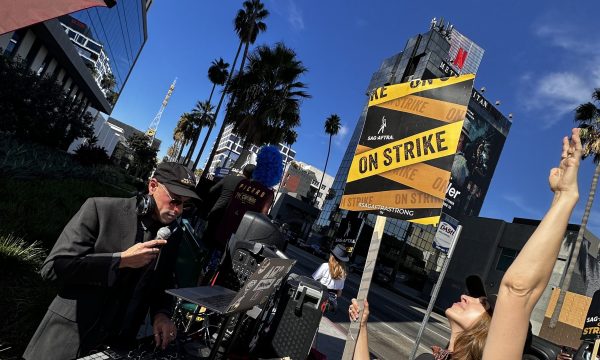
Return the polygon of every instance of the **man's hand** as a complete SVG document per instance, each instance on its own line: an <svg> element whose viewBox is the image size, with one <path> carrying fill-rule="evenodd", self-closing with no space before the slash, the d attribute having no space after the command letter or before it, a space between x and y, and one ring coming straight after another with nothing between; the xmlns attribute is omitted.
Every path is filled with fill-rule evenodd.
<svg viewBox="0 0 600 360"><path fill-rule="evenodd" d="M566 194L570 197L578 198L579 194L578 193L577 174L582 154L582 147L579 135L580 129L576 128L572 130L572 135L570 141L566 136L563 140L563 145L560 164L559 164L558 168L551 169L549 180L551 190L555 193L555 197L560 197Z"/></svg>
<svg viewBox="0 0 600 360"><path fill-rule="evenodd" d="M153 323L153 328L154 338L156 345L161 347L164 350L170 342L176 338L177 332L176 327L172 321L163 313L159 313L154 316Z"/></svg>
<svg viewBox="0 0 600 360"><path fill-rule="evenodd" d="M571 360L573 359L572 355L569 354L564 352L561 349L561 351L557 356L556 360Z"/></svg>
<svg viewBox="0 0 600 360"><path fill-rule="evenodd" d="M123 268L127 267L132 268L139 268L144 266L151 262L159 253L160 249L159 247L164 245L168 242L165 240L152 240L145 242L136 244L121 253L121 258L119 268Z"/></svg>

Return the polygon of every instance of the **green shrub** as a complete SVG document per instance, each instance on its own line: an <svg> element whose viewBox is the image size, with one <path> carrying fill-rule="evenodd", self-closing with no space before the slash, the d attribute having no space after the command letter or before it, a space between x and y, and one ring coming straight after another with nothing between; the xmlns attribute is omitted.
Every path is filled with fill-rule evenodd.
<svg viewBox="0 0 600 360"><path fill-rule="evenodd" d="M114 165L83 166L71 155L66 152L47 147L43 145L18 141L4 133L0 132L0 178L5 178L29 180L38 179L87 179L120 187L129 192L134 192L139 185L134 177L127 175L124 170Z"/></svg>
<svg viewBox="0 0 600 360"><path fill-rule="evenodd" d="M107 165L111 163L110 159L104 148L97 146L97 139L95 136L90 139L84 144L79 145L75 152L74 158L80 163L85 166L103 165Z"/></svg>
<svg viewBox="0 0 600 360"><path fill-rule="evenodd" d="M0 328L0 349L4 350L0 353L0 357L4 359L18 359L23 352L29 340L35 331L56 291L53 285L42 280L38 272L46 255L38 242L27 244L25 240L9 234L0 234L0 282L2 286L2 296L0 296L0 306L3 316L3 324Z"/></svg>
<svg viewBox="0 0 600 360"><path fill-rule="evenodd" d="M49 146L66 150L75 139L82 137L90 137L93 133L93 123L94 119L90 113L85 111L86 103L84 99L76 100L68 96L54 79L49 77L41 77L32 71L25 60L20 58L11 59L0 54L0 109L0 130L13 134L18 138L45 144Z"/></svg>
<svg viewBox="0 0 600 360"><path fill-rule="evenodd" d="M119 188L115 188L98 182L89 180L69 179L32 180L0 179L0 205L0 228L5 233L11 233L24 238L29 242L40 241L46 249L50 249L71 217L77 212L88 197L108 196L125 197L132 195Z"/></svg>

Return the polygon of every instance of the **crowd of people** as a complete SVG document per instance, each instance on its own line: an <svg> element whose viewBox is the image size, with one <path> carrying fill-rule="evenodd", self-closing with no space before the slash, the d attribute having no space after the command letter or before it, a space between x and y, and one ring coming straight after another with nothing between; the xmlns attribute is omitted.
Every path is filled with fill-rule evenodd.
<svg viewBox="0 0 600 360"><path fill-rule="evenodd" d="M195 188L197 182L193 174L181 164L165 162L159 165L149 180L145 193L129 198L89 198L65 227L41 269L42 277L59 283L59 291L30 342L23 356L27 359L73 359L87 354L102 345L122 346L134 342L140 326L149 314L156 344L164 348L177 337L177 329L171 320L172 298L163 291L176 286L174 272L178 248L182 233L177 223L186 204L199 198ZM503 277L497 296L487 295L478 277L467 279L467 292L445 312L451 331L449 342L432 348L432 354L421 354L418 359L453 360L486 359L521 359L530 333L529 317L547 285L571 214L578 200L577 176L582 150L578 129L573 129L571 137L563 139L560 164L550 171L549 184L554 196L546 215ZM243 169L243 174L226 176L209 190L215 201L207 216L207 225L202 241L212 254L200 283L209 283L232 235L248 210L267 214L274 199L273 187L282 177L282 158L277 148L265 145L258 153L255 164L248 164ZM328 260L311 275L328 290L330 303L335 307L337 297L341 296L347 274L345 263L349 260L345 247L338 245L332 249ZM350 321L360 321L360 331L355 350L355 359L369 359L368 338L369 302L353 300L348 310Z"/></svg>

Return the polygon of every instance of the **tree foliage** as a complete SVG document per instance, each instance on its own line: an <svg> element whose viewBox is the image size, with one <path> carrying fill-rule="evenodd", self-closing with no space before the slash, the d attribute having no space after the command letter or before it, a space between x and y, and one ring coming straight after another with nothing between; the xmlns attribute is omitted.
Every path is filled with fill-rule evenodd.
<svg viewBox="0 0 600 360"><path fill-rule="evenodd" d="M243 2L243 8L239 10L234 20L234 28L241 42L254 44L260 32L266 32L267 26L262 20L269 16L269 11L265 8L263 3L258 0L248 0Z"/></svg>
<svg viewBox="0 0 600 360"><path fill-rule="evenodd" d="M152 148L149 143L149 139L146 135L134 133L127 140L127 144L131 151L134 159L132 166L134 170L134 175L141 178L146 178L155 166L156 166L158 149Z"/></svg>
<svg viewBox="0 0 600 360"><path fill-rule="evenodd" d="M97 145L97 137L94 136L79 146L75 151L75 157L81 164L85 166L102 165L110 164L110 159L105 149Z"/></svg>
<svg viewBox="0 0 600 360"><path fill-rule="evenodd" d="M575 111L575 120L582 129L581 136L583 144L583 152L584 158L592 156L595 164L600 164L600 109L593 102L588 102L578 106ZM600 103L600 88L596 88L591 95L594 102Z"/></svg>
<svg viewBox="0 0 600 360"><path fill-rule="evenodd" d="M311 96L304 91L306 85L298 80L307 70L297 58L295 52L281 43L277 43L274 47L260 46L249 56L247 66L244 73L236 75L227 91L236 94L234 101L230 105L227 112L226 121L234 124L234 132L244 135L246 144L253 144L259 146L266 144L274 144L282 142L287 130L300 125L300 101Z"/></svg>
<svg viewBox="0 0 600 360"><path fill-rule="evenodd" d="M76 101L71 97L67 96L55 79L48 77L41 77L32 72L24 61L19 58L12 60L0 54L0 131L8 132L18 138L66 150L73 141L78 138L89 138L93 133L93 118L85 109L86 101Z"/></svg>
<svg viewBox="0 0 600 360"><path fill-rule="evenodd" d="M229 64L224 61L222 57L217 60L213 60L208 70L208 77L213 85L224 85L226 81L229 74L228 68Z"/></svg>

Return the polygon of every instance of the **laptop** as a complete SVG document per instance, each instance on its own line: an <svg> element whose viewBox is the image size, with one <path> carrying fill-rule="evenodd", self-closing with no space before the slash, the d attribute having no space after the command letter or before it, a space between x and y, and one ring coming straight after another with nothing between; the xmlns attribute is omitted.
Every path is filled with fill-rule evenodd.
<svg viewBox="0 0 600 360"><path fill-rule="evenodd" d="M226 315L252 309L254 306L259 305L266 301L281 283L296 262L296 260L274 258L265 258L257 269L247 280L242 288L238 292L219 286L205 286L189 288L169 289L165 291L174 296L195 304L203 306L219 314Z"/></svg>

